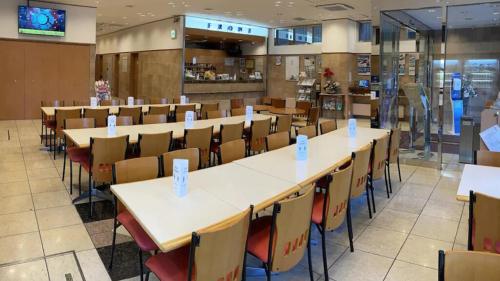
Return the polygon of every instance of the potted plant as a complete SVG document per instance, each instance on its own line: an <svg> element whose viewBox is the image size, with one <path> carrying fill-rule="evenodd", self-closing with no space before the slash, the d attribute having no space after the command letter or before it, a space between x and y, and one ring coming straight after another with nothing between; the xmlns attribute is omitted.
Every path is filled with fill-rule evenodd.
<svg viewBox="0 0 500 281"><path fill-rule="evenodd" d="M326 85L325 83L324 89L327 93L331 94L335 94L339 89L340 84L339 83L334 81L332 78L335 74L331 69L327 67L327 68L324 69L323 76L326 80Z"/></svg>

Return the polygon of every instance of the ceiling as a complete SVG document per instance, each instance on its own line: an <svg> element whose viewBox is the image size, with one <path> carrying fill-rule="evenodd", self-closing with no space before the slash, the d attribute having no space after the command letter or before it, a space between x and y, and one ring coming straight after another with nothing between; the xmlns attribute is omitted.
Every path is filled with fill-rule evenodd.
<svg viewBox="0 0 500 281"><path fill-rule="evenodd" d="M369 20L371 16L371 0L244 0L121 0L51 0L56 3L97 7L97 34L102 35L133 26L142 24L178 15L194 15L269 27L275 27L310 24L329 19L349 18L355 20ZM327 5L337 3L345 4L354 8L342 11L331 11L317 6Z"/></svg>

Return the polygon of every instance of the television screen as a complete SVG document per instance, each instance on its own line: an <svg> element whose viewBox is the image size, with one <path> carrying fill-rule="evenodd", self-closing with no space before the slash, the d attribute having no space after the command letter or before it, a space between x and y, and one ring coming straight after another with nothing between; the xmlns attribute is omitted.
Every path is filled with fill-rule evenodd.
<svg viewBox="0 0 500 281"><path fill-rule="evenodd" d="M359 87L362 88L369 88L369 80L360 80L359 83Z"/></svg>
<svg viewBox="0 0 500 281"><path fill-rule="evenodd" d="M55 36L65 36L65 29L66 13L64 10L60 10L44 8L21 6L19 6L18 13L18 33Z"/></svg>

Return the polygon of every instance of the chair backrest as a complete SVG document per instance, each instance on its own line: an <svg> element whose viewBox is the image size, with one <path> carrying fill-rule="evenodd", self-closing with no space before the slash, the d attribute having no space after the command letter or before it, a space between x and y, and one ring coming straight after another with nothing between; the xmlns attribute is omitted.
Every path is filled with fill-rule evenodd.
<svg viewBox="0 0 500 281"><path fill-rule="evenodd" d="M242 274L244 271L247 240L250 222L252 217L253 207L250 208L226 222L215 226L209 231L193 233L190 252L192 254L188 268L188 276L196 276L196 280L242 280ZM216 258L214 258L214 253L217 253ZM189 277L188 280L194 280Z"/></svg>
<svg viewBox="0 0 500 281"><path fill-rule="evenodd" d="M90 158L92 177L95 182L112 182L112 166L117 162L125 159L129 140L129 135L110 138L90 138L90 144L91 156Z"/></svg>
<svg viewBox="0 0 500 281"><path fill-rule="evenodd" d="M162 158L163 170L163 176L168 177L172 176L173 172L173 159L187 159L189 162L188 172L194 171L199 169L200 159L200 153L198 148L189 148L187 149L182 149L168 152L163 154L161 158Z"/></svg>
<svg viewBox="0 0 500 281"><path fill-rule="evenodd" d="M310 231L312 207L314 196L314 188L311 184L302 195L275 203L273 210L273 223L271 227L270 244L273 250L269 261L271 261L271 271L276 272L287 271L299 263L303 256L308 244Z"/></svg>
<svg viewBox="0 0 500 281"><path fill-rule="evenodd" d="M244 100L242 99L231 99L230 102L230 107L231 109L242 108L244 107Z"/></svg>
<svg viewBox="0 0 500 281"><path fill-rule="evenodd" d="M337 125L336 120L328 120L321 123L320 124L320 134L322 135L333 131L337 129Z"/></svg>
<svg viewBox="0 0 500 281"><path fill-rule="evenodd" d="M65 106L65 104L63 100L55 100L51 101L41 101L41 106L44 107L61 107Z"/></svg>
<svg viewBox="0 0 500 281"><path fill-rule="evenodd" d="M386 135L378 139L373 140L373 154L372 158L371 165L372 176L374 180L382 178L384 176L385 172L389 140L390 135Z"/></svg>
<svg viewBox="0 0 500 281"><path fill-rule="evenodd" d="M234 140L221 144L220 147L219 154L220 164L226 164L244 158L246 153L246 145L245 140L241 139L237 139L239 140Z"/></svg>
<svg viewBox="0 0 500 281"><path fill-rule="evenodd" d="M308 118L307 123L309 125L313 125L317 126L318 124L320 112L320 108L318 107L311 107L309 110Z"/></svg>
<svg viewBox="0 0 500 281"><path fill-rule="evenodd" d="M250 135L250 147L249 145L250 150L255 152L259 152L265 149L266 141L265 142L266 138L270 133L271 125L271 118L267 118L269 119L259 120L254 120L251 122Z"/></svg>
<svg viewBox="0 0 500 281"><path fill-rule="evenodd" d="M240 139L243 137L244 123L245 122L240 122L242 123L230 124L221 124L220 129L220 142L221 144L227 142Z"/></svg>
<svg viewBox="0 0 500 281"><path fill-rule="evenodd" d="M85 108L84 111L84 117L87 118L94 118L96 127L106 127L107 125L107 119L109 115L109 109L101 108Z"/></svg>
<svg viewBox="0 0 500 281"><path fill-rule="evenodd" d="M290 134L292 122L292 115L280 115L276 117L276 132L286 132Z"/></svg>
<svg viewBox="0 0 500 281"><path fill-rule="evenodd" d="M163 133L145 134L139 134L138 139L138 145L140 153L140 157L159 156L169 151L171 147L172 139L172 131Z"/></svg>
<svg viewBox="0 0 500 281"><path fill-rule="evenodd" d="M471 196L469 210L469 250L484 251L500 254L500 199L483 194L471 192Z"/></svg>
<svg viewBox="0 0 500 281"><path fill-rule="evenodd" d="M152 124L167 123L167 115L163 114L149 114L143 116L143 124Z"/></svg>
<svg viewBox="0 0 500 281"><path fill-rule="evenodd" d="M172 100L172 103L175 104L180 104L181 102L180 97L178 98L174 97Z"/></svg>
<svg viewBox="0 0 500 281"><path fill-rule="evenodd" d="M333 172L333 173L327 177L330 182L325 195L326 199L323 211L323 224L325 230L328 231L334 230L342 225L346 216L348 204L349 205L353 165L352 160L351 163L345 166L341 170Z"/></svg>
<svg viewBox="0 0 500 281"><path fill-rule="evenodd" d="M308 116L310 108L312 107L312 103L307 101L297 101L296 104L296 108L304 110L305 112L303 116Z"/></svg>
<svg viewBox="0 0 500 281"><path fill-rule="evenodd" d="M297 134L298 135L306 135L308 138L309 139L313 138L317 136L317 131L316 126L312 125L307 125L309 126L302 127L298 129Z"/></svg>
<svg viewBox="0 0 500 281"><path fill-rule="evenodd" d="M218 111L207 111L205 115L205 119L211 119L222 118L226 117L226 111L220 111L216 110Z"/></svg>
<svg viewBox="0 0 500 281"><path fill-rule="evenodd" d="M134 104L137 105L143 105L145 104L145 100L143 99L134 99Z"/></svg>
<svg viewBox="0 0 500 281"><path fill-rule="evenodd" d="M128 116L132 117L133 124L136 125L140 123L140 121L142 113L142 107L120 107L118 116L120 117L124 116Z"/></svg>
<svg viewBox="0 0 500 281"><path fill-rule="evenodd" d="M496 152L483 150L479 150L477 151L476 152L476 161L475 161L477 165L500 167L500 152Z"/></svg>
<svg viewBox="0 0 500 281"><path fill-rule="evenodd" d="M391 163L395 163L398 161L399 153L401 129L399 128L393 128L391 131L390 136L389 155L389 162Z"/></svg>
<svg viewBox="0 0 500 281"><path fill-rule="evenodd" d="M477 281L481 280L496 281L500 281L500 255L490 253L466 251L439 251L439 264L438 281Z"/></svg>
<svg viewBox="0 0 500 281"><path fill-rule="evenodd" d="M73 119L65 119L64 122L64 128L67 129L76 129L91 128L95 128L95 119L91 118L77 118ZM75 145L69 140L71 139L66 138L65 143L67 147Z"/></svg>
<svg viewBox="0 0 500 281"><path fill-rule="evenodd" d="M286 132L279 132L277 133L271 134L267 136L266 137L266 151L270 151L278 149L289 145L290 143L290 134Z"/></svg>
<svg viewBox="0 0 500 281"><path fill-rule="evenodd" d="M196 108L195 104L188 104L186 105L175 105L175 118L176 122L181 122L185 121L185 112L190 111L196 112Z"/></svg>
<svg viewBox="0 0 500 281"><path fill-rule="evenodd" d="M150 104L168 104L168 99L163 97L164 98L160 97L152 97L148 98L150 99Z"/></svg>
<svg viewBox="0 0 500 281"><path fill-rule="evenodd" d="M63 136L62 130L64 130L65 122L63 122L67 119L77 119L81 117L81 109L77 108L78 109L55 109L56 130L56 134L59 138Z"/></svg>
<svg viewBox="0 0 500 281"><path fill-rule="evenodd" d="M271 103L272 99L269 97L262 97L262 98L261 100L263 105L271 105Z"/></svg>
<svg viewBox="0 0 500 281"><path fill-rule="evenodd" d="M74 100L73 102L73 106L90 106L90 99L86 100Z"/></svg>
<svg viewBox="0 0 500 281"><path fill-rule="evenodd" d="M120 104L120 100L118 99L112 99L108 100L101 100L100 103L101 106L119 106Z"/></svg>
<svg viewBox="0 0 500 281"><path fill-rule="evenodd" d="M285 108L286 104L286 100L283 99L273 98L271 100L271 106L277 108Z"/></svg>
<svg viewBox="0 0 500 281"><path fill-rule="evenodd" d="M201 111L200 109L201 114L201 118L203 119L207 119L206 117L206 113L209 111L218 111L219 109L219 105L218 103L215 103L211 104L202 104L201 107Z"/></svg>
<svg viewBox="0 0 500 281"><path fill-rule="evenodd" d="M204 167L208 167L210 162L210 153L213 131L213 126L205 128L197 129L185 129L184 138L185 144L185 148L198 148L200 152L200 164Z"/></svg>
<svg viewBox="0 0 500 281"><path fill-rule="evenodd" d="M159 157L142 157L140 158L135 158L119 161L113 164L113 184L121 184L133 182L142 181L153 179L158 177L160 172L159 165ZM125 207L118 199L117 206L117 212L118 214L127 209Z"/></svg>
<svg viewBox="0 0 500 281"><path fill-rule="evenodd" d="M230 110L231 116L242 116L246 114L246 110L247 109L239 107L241 108L233 108Z"/></svg>
<svg viewBox="0 0 500 281"><path fill-rule="evenodd" d="M150 106L149 109L149 114L154 115L160 114L167 115L167 117L170 113L170 106L168 105L164 105L166 106Z"/></svg>
<svg viewBox="0 0 500 281"><path fill-rule="evenodd" d="M129 126L133 125L133 120L131 116L118 116L116 119L116 126Z"/></svg>
<svg viewBox="0 0 500 281"><path fill-rule="evenodd" d="M351 184L351 198L357 197L361 195L365 192L366 188L367 179L371 153L372 147L371 145L352 153L353 169L352 173L353 173Z"/></svg>

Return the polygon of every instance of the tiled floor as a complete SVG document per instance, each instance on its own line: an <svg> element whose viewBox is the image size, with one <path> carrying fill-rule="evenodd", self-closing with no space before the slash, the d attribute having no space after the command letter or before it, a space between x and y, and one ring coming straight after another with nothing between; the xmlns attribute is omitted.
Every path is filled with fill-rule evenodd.
<svg viewBox="0 0 500 281"><path fill-rule="evenodd" d="M0 121L0 280L66 280L66 275L70 273L73 280L111 280L107 267L112 229L109 205L102 203L97 208L102 211L98 218L89 221L85 214L88 207L84 203L76 207L70 202L78 193L77 181L78 169L74 169L74 195L69 195L69 168L64 183L60 179L63 164L62 154L53 160L47 152L41 150L39 135L40 120ZM467 205L456 201L455 195L462 168L456 155L444 155L446 165L442 171L416 166L402 165L402 183L397 178L397 171L392 167L394 193L387 199L382 181L376 182L375 198L377 205L377 212L373 219L369 219L364 198L353 201L353 218L355 241L353 254L348 249L348 241L345 227L335 232L327 234L328 255L330 279L338 281L353 280L399 280L412 281L437 280L437 250L442 249L465 249L467 236ZM112 275L114 280L119 280L115 272L137 264L137 255L130 240L125 232L117 237L123 252L118 255ZM293 271L273 276L273 280L308 280L307 259L304 259ZM313 269L318 280L324 280L320 246L313 242ZM319 242L319 234L314 230L312 238ZM249 277L248 280L265 280L261 277ZM126 280L140 280L132 275ZM85 173L82 185L87 185ZM8 141L7 129L11 135ZM121 258L125 264L120 266ZM250 259L250 264L256 263Z"/></svg>

